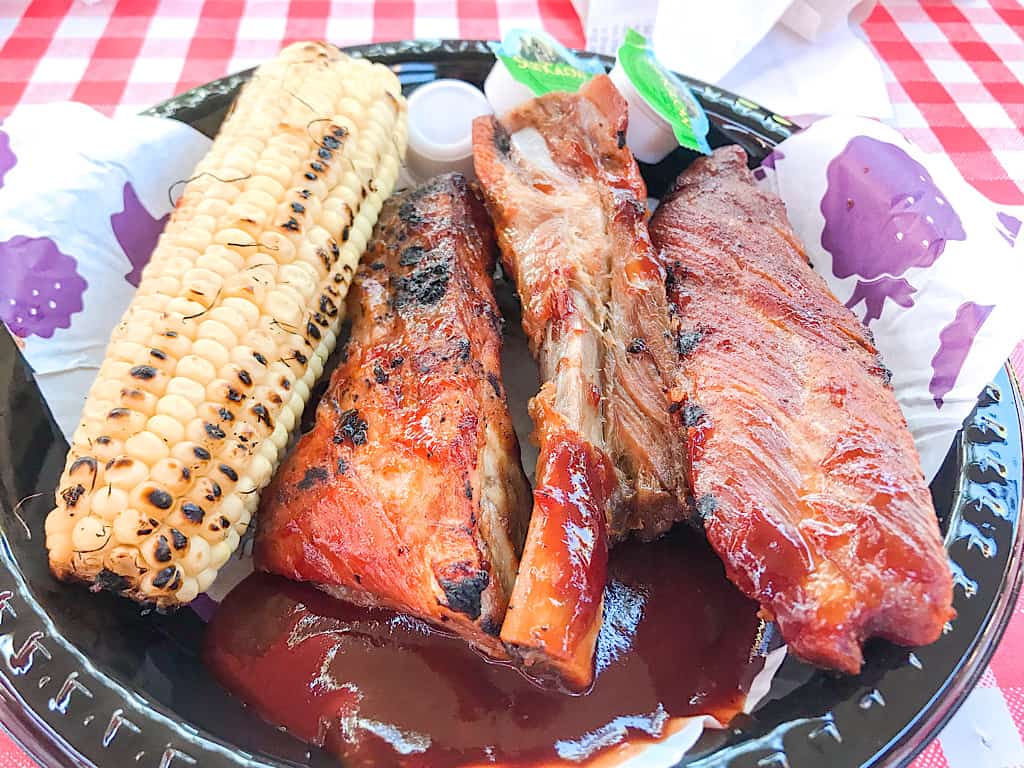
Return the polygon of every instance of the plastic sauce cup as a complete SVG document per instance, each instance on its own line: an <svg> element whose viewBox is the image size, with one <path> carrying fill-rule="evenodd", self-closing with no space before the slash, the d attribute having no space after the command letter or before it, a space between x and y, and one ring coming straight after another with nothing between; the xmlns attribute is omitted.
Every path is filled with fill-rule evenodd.
<svg viewBox="0 0 1024 768"><path fill-rule="evenodd" d="M514 78L503 61L499 57L489 73L484 83L484 92L488 101L496 114L500 117L515 107L534 98L534 93L527 85Z"/></svg>
<svg viewBox="0 0 1024 768"><path fill-rule="evenodd" d="M628 114L627 143L634 156L639 160L646 163L657 163L680 145L670 123L653 110L636 89L624 69L621 62L617 60L609 76L628 104Z"/></svg>
<svg viewBox="0 0 1024 768"><path fill-rule="evenodd" d="M452 79L441 79L424 85L413 92L408 100L408 142L406 164L411 175L421 182L440 173L459 172L469 178L474 178L472 138L472 123L474 118L492 113L491 107L483 93L469 83Z"/></svg>

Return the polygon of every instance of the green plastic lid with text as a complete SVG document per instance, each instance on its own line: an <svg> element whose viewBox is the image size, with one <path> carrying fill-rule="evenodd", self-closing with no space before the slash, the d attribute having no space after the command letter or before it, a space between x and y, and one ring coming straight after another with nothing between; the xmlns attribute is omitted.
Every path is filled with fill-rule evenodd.
<svg viewBox="0 0 1024 768"><path fill-rule="evenodd" d="M646 38L631 28L618 51L618 58L611 77L630 105L630 130L628 139L636 157L646 162L657 162L677 145L705 154L711 153L706 137L709 129L709 123L705 112L690 90L680 79L657 60Z"/></svg>
<svg viewBox="0 0 1024 768"><path fill-rule="evenodd" d="M489 43L498 61L485 82L484 90L496 113L500 114L533 97L556 91L574 92L590 78L604 70L599 61L581 59L547 33L529 30L512 30L505 35L501 43Z"/></svg>

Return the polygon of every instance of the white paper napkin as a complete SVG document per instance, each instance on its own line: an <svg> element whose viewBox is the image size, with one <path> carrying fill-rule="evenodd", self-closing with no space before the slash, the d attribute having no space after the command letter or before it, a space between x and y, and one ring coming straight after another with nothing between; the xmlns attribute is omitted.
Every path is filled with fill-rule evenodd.
<svg viewBox="0 0 1024 768"><path fill-rule="evenodd" d="M103 360L109 334L127 306L172 205L168 192L180 194L183 185L171 186L188 176L210 145L211 141L190 127L173 120L133 116L113 120L82 104L65 103L22 107L0 124L0 321L14 331L54 417L67 437L76 429L84 398Z"/></svg>
<svg viewBox="0 0 1024 768"><path fill-rule="evenodd" d="M720 0L710 3L694 0L574 0L587 36L587 49L614 55L629 26L651 37L656 53L663 63L681 73L719 85L785 115L849 114L885 118L892 114L881 67L857 28L875 5L875 0Z"/></svg>

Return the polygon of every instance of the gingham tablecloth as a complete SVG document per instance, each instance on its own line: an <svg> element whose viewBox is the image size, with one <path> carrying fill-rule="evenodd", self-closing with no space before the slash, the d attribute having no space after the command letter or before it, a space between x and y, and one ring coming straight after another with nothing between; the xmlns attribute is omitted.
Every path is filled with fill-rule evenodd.
<svg viewBox="0 0 1024 768"><path fill-rule="evenodd" d="M508 28L541 26L569 45L583 47L583 31L569 0L179 0L0 0L0 119L21 104L70 99L85 102L106 113L133 113L182 91L272 57L285 42L319 37L341 45L409 38L499 38ZM981 192L1002 205L1024 205L1024 7L1019 0L883 0L862 28L883 63L897 126L926 151L943 155ZM1024 603L1017 607L1002 644L975 691L942 733L914 763L914 768L1024 768ZM33 763L0 733L0 768L23 768ZM1012 356L1018 373L1024 373L1024 344Z"/></svg>

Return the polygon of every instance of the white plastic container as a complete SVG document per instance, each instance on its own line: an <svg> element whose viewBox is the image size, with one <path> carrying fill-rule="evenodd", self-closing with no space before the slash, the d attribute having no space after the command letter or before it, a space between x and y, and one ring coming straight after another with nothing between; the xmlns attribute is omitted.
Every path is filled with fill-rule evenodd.
<svg viewBox="0 0 1024 768"><path fill-rule="evenodd" d="M618 59L609 75L616 87L627 101L629 110L628 115L627 143L634 156L639 160L646 163L658 163L680 144L670 124L652 109L634 87Z"/></svg>
<svg viewBox="0 0 1024 768"><path fill-rule="evenodd" d="M408 145L406 159L407 170L419 183L437 174L449 172L460 172L468 178L473 178L472 123L474 118L493 113L488 101L481 91L466 82L452 79L441 79L424 85L414 91L408 100Z"/></svg>
<svg viewBox="0 0 1024 768"><path fill-rule="evenodd" d="M495 114L500 117L515 107L534 98L534 94L528 86L514 78L503 61L499 57L484 82L484 92Z"/></svg>

